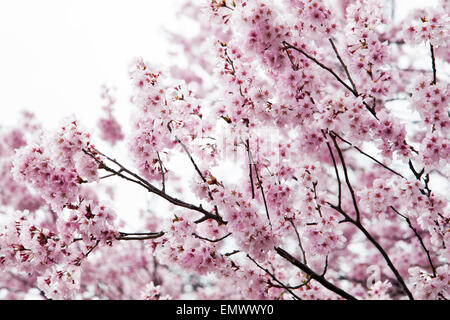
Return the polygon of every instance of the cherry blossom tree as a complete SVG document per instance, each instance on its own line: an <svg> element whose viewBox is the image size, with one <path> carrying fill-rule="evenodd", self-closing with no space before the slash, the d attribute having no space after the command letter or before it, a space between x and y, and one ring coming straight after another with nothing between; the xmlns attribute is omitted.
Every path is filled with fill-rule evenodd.
<svg viewBox="0 0 450 320"><path fill-rule="evenodd" d="M450 142L448 62L450 1L441 0L438 6L418 9L400 21L395 20L395 1L361 0L284 0L280 1L212 0L200 3L187 1L180 9L180 19L190 19L198 24L199 33L189 39L169 32L175 51L166 66L156 65L136 57L128 70L133 91L130 129L126 132L114 115L115 99L111 88L103 87L104 116L98 120L97 136L74 116L62 120L60 127L50 129L30 112L24 112L21 122L1 129L0 157L2 213L0 223L0 286L3 299L22 299L33 294L44 299L423 299L450 299L449 272L450 246L449 177ZM138 230L127 223L127 213L116 211L114 194L133 184L146 191L150 204L140 212ZM127 153L114 152L120 146L126 146ZM114 180L114 190L106 183Z"/></svg>

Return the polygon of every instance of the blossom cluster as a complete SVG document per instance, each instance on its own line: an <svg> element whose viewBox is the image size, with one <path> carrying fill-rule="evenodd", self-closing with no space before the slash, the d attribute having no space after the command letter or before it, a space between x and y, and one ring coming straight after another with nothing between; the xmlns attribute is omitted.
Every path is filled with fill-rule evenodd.
<svg viewBox="0 0 450 320"><path fill-rule="evenodd" d="M179 9L200 26L198 34L188 41L180 34L171 34L183 49L189 65L154 66L140 57L132 61L129 74L132 89L129 132L124 132L111 110L116 101L109 88L103 87L104 116L97 122L102 138L113 148L124 139L133 165L125 164L120 156L97 150L90 135L75 118L67 120L55 131L46 131L26 125L1 131L0 153L0 204L17 212L0 221L0 285L10 288L9 297L23 297L12 293L37 290L43 298L124 299L450 299L448 272L450 249L448 186L450 148L449 143L448 82L445 76L448 60L443 52L448 46L448 13L436 7L416 10L399 24L380 0L290 0L278 1L210 0L203 6L189 2ZM147 212L142 210L136 230L118 231L133 226L118 218L129 218L102 199L100 190L109 179L140 187L149 201ZM404 68L403 60L414 60L419 51L409 54L410 50L425 43L429 47L423 60L429 61L429 69ZM448 9L448 1L442 0L440 6ZM415 120L405 121L407 111Z"/></svg>
<svg viewBox="0 0 450 320"><path fill-rule="evenodd" d="M119 141L124 140L124 135L122 131L120 123L116 119L113 114L113 108L112 108L116 101L113 95L110 93L111 89L105 86L102 86L102 90L101 97L106 101L106 105L103 106L103 110L105 111L106 115L105 117L98 120L98 126L101 131L101 139L102 139L108 142L112 145L114 145Z"/></svg>

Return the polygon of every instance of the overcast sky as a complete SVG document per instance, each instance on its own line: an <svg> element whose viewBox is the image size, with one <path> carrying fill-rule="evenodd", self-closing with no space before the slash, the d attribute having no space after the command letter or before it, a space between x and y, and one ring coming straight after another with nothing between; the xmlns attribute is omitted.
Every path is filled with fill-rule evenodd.
<svg viewBox="0 0 450 320"><path fill-rule="evenodd" d="M0 105L1 125L10 122L17 114L18 110L25 108L32 110L48 125L53 126L62 117L74 112L85 121L92 118L93 110L100 110L100 85L104 83L117 86L119 96L126 99L129 94L129 86L127 68L132 58L138 56L154 61L163 61L167 50L167 43L161 31L163 26L172 26L175 20L176 4L181 1L169 0L160 1L138 0L127 1L109 0L79 0L75 1L61 0L18 0L10 1L0 0Z"/></svg>

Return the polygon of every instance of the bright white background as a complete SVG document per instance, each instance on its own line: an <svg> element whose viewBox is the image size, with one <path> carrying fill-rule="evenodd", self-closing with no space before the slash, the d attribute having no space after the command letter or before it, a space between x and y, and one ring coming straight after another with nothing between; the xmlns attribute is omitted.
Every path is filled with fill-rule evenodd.
<svg viewBox="0 0 450 320"><path fill-rule="evenodd" d="M101 110L100 89L101 84L106 83L117 87L118 104L116 108L121 116L128 112L119 112L124 108L129 109L128 98L130 94L127 69L132 57L141 56L153 62L163 62L168 50L167 41L162 31L163 27L172 28L176 21L175 15L179 1L173 0L156 1L148 0L74 0L18 0L12 1L0 0L0 124L10 124L20 109L26 108L35 112L44 123L53 128L63 116L74 113L88 125L94 125Z"/></svg>

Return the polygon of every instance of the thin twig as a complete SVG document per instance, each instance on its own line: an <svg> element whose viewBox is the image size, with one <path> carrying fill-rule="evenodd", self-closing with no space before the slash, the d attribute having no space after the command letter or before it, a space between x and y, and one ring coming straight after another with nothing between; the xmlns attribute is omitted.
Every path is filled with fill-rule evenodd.
<svg viewBox="0 0 450 320"><path fill-rule="evenodd" d="M355 209L356 215L356 222L358 222L359 224L360 218L360 213L356 198L356 196L350 181L348 173L346 164L342 153L338 144L336 140L336 136L331 133L330 136L337 151L342 165L343 170L346 183L349 190L351 194L353 204Z"/></svg>
<svg viewBox="0 0 450 320"><path fill-rule="evenodd" d="M329 42L331 43L334 53L335 51L336 56L341 64L349 80L356 95L359 95L355 85L346 65L343 61L335 45L333 40L330 38L329 37Z"/></svg>
<svg viewBox="0 0 450 320"><path fill-rule="evenodd" d="M363 226L361 223L354 220L340 207L334 205L328 202L327 202L331 207L340 213L344 216L346 221L351 223L359 229L366 237L377 249L381 254L385 260L391 270L394 274L397 280L410 300L414 300L414 298L403 279L399 272L395 267L389 257L385 250L381 246Z"/></svg>
<svg viewBox="0 0 450 320"><path fill-rule="evenodd" d="M435 84L437 83L436 72L435 55L434 54L434 47L430 42L431 63L432 62L433 80L433 84Z"/></svg>
<svg viewBox="0 0 450 320"><path fill-rule="evenodd" d="M85 258L97 247L100 242L100 240L97 240L95 244L85 253L87 254L84 254L84 258Z"/></svg>
<svg viewBox="0 0 450 320"><path fill-rule="evenodd" d="M272 230L272 225L268 208L267 202L265 196L263 185L258 172L256 163L253 160L248 139L247 140L247 144L244 143L245 147L246 146L249 158L249 163L254 165L253 166L259 189L260 188L264 206L267 218L268 219L271 230ZM252 180L253 182L253 177Z"/></svg>
<svg viewBox="0 0 450 320"><path fill-rule="evenodd" d="M117 240L146 240L159 238L165 234L162 230L161 232L150 232L134 233L130 233L120 232L120 236L116 237Z"/></svg>
<svg viewBox="0 0 450 320"><path fill-rule="evenodd" d="M303 300L295 294L289 287L284 284L279 280L266 268L265 268L262 266L254 259L248 254L247 253L247 257L257 265L260 269L264 271L275 281L283 288L289 292L294 298L298 300Z"/></svg>
<svg viewBox="0 0 450 320"><path fill-rule="evenodd" d="M292 45L285 41L282 42L283 46L284 44L284 49L292 49L302 54L306 57L314 62L323 69L327 71L333 75L342 85L356 96L358 96L358 93L356 92L344 81L330 68L311 56L301 49Z"/></svg>
<svg viewBox="0 0 450 320"><path fill-rule="evenodd" d="M232 250L234 251L223 254L226 256L230 256L233 255L237 253L239 253L242 251L238 250Z"/></svg>
<svg viewBox="0 0 450 320"><path fill-rule="evenodd" d="M306 253L302 245L301 239L298 231L292 219L293 218L289 218L288 220L291 224L296 234L298 242L299 247L302 253L303 259L303 263L306 264L307 264Z"/></svg>
<svg viewBox="0 0 450 320"><path fill-rule="evenodd" d="M199 239L207 241L213 243L219 242L223 240L232 234L232 232L230 232L224 236L217 239L211 239L197 235L196 233L192 233L193 236Z"/></svg>
<svg viewBox="0 0 450 320"><path fill-rule="evenodd" d="M259 188L260 188L264 205L267 218L268 219L271 230L272 230L272 225L269 213L267 202L266 200L263 186L259 176L256 164L254 162L253 166L254 165L255 174L257 179Z"/></svg>
<svg viewBox="0 0 450 320"><path fill-rule="evenodd" d="M326 255L325 260L325 264L324 269L321 275L323 277L324 277L327 271L328 267L328 255Z"/></svg>
<svg viewBox="0 0 450 320"><path fill-rule="evenodd" d="M198 174L204 183L208 183L206 179L197 165L195 161L184 143L176 136L175 137L176 141L180 144L186 153L194 167L195 170ZM208 195L211 201L214 201L214 198L208 186ZM219 216L218 208L217 205L214 205L215 214L218 216ZM171 131L171 129L169 125L168 126L170 133Z"/></svg>
<svg viewBox="0 0 450 320"><path fill-rule="evenodd" d="M314 62L323 69L327 71L333 75L339 83L340 83L356 97L360 96L359 95L358 91L351 87L343 80L340 77L334 70L322 63L315 58L306 53L305 51L299 48L292 45L285 41L282 42L283 46L283 50L287 51L287 49L292 49L302 54L309 59ZM370 113L378 120L378 118L375 111L375 107L371 107L364 101L363 100L363 104ZM352 85L354 86L354 82Z"/></svg>
<svg viewBox="0 0 450 320"><path fill-rule="evenodd" d="M410 169L413 173L417 180L420 180L424 172L424 169L426 168L422 168L421 171L417 172L413 165L412 161L409 158L408 164Z"/></svg>

